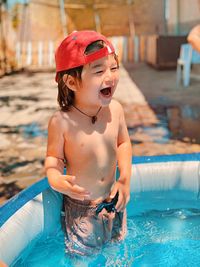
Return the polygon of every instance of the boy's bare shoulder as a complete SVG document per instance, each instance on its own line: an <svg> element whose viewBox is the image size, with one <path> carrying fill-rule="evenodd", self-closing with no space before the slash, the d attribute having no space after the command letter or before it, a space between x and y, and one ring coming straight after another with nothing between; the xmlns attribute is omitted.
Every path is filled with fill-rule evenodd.
<svg viewBox="0 0 200 267"><path fill-rule="evenodd" d="M49 127L58 128L56 129L60 128L59 129L63 127L64 125L67 126L68 116L67 112L63 112L59 110L55 112L50 118L49 123Z"/></svg>
<svg viewBox="0 0 200 267"><path fill-rule="evenodd" d="M111 111L116 112L120 113L119 114L123 113L123 107L122 106L117 100L113 99L112 100L110 104L110 107Z"/></svg>

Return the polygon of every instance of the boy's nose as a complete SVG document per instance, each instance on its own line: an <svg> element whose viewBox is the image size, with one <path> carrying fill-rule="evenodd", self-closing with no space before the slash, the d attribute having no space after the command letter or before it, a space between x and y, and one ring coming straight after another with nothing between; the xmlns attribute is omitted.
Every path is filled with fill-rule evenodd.
<svg viewBox="0 0 200 267"><path fill-rule="evenodd" d="M109 71L106 73L105 82L108 86L109 85L113 86L114 84L114 78L111 72L112 71Z"/></svg>

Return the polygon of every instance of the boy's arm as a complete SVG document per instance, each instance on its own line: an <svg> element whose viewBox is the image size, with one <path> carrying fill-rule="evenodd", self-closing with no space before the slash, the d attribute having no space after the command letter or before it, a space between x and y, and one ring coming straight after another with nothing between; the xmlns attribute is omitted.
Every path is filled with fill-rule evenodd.
<svg viewBox="0 0 200 267"><path fill-rule="evenodd" d="M115 184L112 190L110 198L111 197L112 199L115 195L118 190L119 192L118 202L115 208L119 211L124 209L129 200L130 196L130 179L131 175L132 159L132 148L127 128L124 116L124 113L122 108L120 104L118 104L119 108L119 119L120 117L119 124L118 143L117 154L118 166L120 174L120 176L118 180Z"/></svg>
<svg viewBox="0 0 200 267"><path fill-rule="evenodd" d="M64 133L62 129L62 122L59 114L55 114L49 121L48 131L48 135L47 154L45 162L45 168L49 183L52 188L57 191L61 193L66 194L72 198L83 200L88 197L88 192L83 188L75 184L75 177L71 175L63 175L64 169Z"/></svg>
<svg viewBox="0 0 200 267"><path fill-rule="evenodd" d="M63 174L64 168L64 154L63 150L64 144L64 139L62 131L62 126L60 115L61 114L55 113L51 118L49 122L48 129L48 134L47 153L45 163L45 168L49 183L53 189L54 189L62 193L64 193L61 187L60 189L58 181L59 177Z"/></svg>
<svg viewBox="0 0 200 267"><path fill-rule="evenodd" d="M131 171L132 165L132 147L125 120L124 115L122 108L121 109L120 124L118 138L118 147L117 152L118 166L120 174L120 178L119 179L124 182L130 184Z"/></svg>

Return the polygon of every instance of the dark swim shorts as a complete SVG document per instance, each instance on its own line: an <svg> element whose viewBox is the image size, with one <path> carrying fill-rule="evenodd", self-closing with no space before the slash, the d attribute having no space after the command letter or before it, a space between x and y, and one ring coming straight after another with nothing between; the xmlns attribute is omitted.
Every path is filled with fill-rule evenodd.
<svg viewBox="0 0 200 267"><path fill-rule="evenodd" d="M118 195L110 202L103 201L102 203L96 205L87 200L82 201L73 199L65 195L64 198L65 218L66 240L66 252L71 254L86 255L90 255L98 251L102 246L104 244L110 241L121 240L123 239L126 233L126 211L120 212L115 211L115 204L116 204Z"/></svg>

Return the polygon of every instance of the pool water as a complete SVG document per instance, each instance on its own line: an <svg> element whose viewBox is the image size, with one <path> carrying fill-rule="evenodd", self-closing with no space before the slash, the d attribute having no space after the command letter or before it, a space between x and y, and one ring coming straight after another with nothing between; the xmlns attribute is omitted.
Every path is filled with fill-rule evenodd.
<svg viewBox="0 0 200 267"><path fill-rule="evenodd" d="M200 201L195 193L180 191L172 191L168 192L148 192L132 195L131 200L128 206L128 234L123 242L106 244L99 253L90 257L69 258L65 253L64 242L64 235L61 230L53 236L45 239L41 238L34 244L27 248L12 267L22 267L26 266L31 267L79 266L81 267L86 266L93 267L114 266L125 267L129 266L138 267L148 267L189 266L200 266Z"/></svg>

